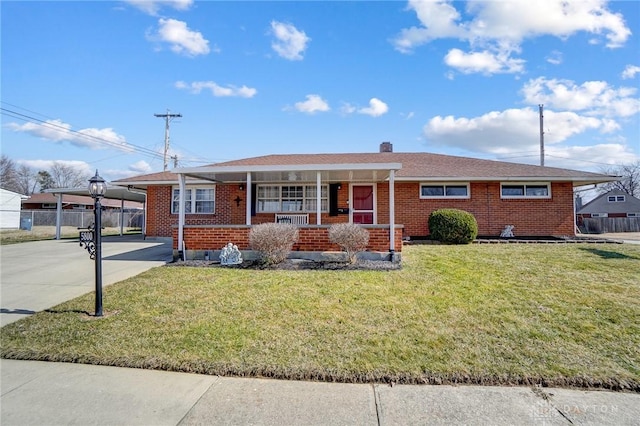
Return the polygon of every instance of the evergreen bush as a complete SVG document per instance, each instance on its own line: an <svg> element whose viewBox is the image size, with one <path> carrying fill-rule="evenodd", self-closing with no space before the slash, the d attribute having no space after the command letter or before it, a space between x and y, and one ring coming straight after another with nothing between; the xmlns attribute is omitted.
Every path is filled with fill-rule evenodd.
<svg viewBox="0 0 640 426"><path fill-rule="evenodd" d="M476 238L478 233L478 227L476 219L471 213L457 209L440 209L432 212L429 217L428 224L432 239L446 243L457 244L468 244Z"/></svg>

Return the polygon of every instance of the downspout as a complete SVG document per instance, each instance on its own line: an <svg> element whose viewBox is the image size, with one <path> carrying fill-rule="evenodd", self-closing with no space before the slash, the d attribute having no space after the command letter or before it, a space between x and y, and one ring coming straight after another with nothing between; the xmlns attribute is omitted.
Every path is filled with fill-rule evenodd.
<svg viewBox="0 0 640 426"><path fill-rule="evenodd" d="M395 257L395 171L390 169L389 180L389 210L390 234L389 238L390 242L390 253L391 261L393 261Z"/></svg>
<svg viewBox="0 0 640 426"><path fill-rule="evenodd" d="M246 175L246 217L245 221L247 226L251 226L251 203L253 198L252 189L252 185L251 172L247 172Z"/></svg>
<svg viewBox="0 0 640 426"><path fill-rule="evenodd" d="M179 211L178 234L178 242L177 240L178 250L179 254L182 254L182 260L186 260L186 251L184 245L184 235L185 213L185 206L186 192L185 177L182 173L178 173L179 187Z"/></svg>
<svg viewBox="0 0 640 426"><path fill-rule="evenodd" d="M321 225L321 172L319 171L317 172L316 185L317 189L316 194L316 223L317 225Z"/></svg>

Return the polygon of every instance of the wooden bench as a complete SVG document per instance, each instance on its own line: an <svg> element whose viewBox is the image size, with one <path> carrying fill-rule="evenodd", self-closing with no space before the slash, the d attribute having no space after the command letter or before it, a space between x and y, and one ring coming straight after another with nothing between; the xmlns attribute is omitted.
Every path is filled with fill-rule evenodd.
<svg viewBox="0 0 640 426"><path fill-rule="evenodd" d="M309 214L275 214L275 223L289 223L295 225L308 225L309 221Z"/></svg>

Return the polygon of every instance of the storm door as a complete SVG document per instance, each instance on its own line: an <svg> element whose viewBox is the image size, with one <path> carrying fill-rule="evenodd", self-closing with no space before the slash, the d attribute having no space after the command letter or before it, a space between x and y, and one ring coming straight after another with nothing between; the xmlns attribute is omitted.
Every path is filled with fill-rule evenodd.
<svg viewBox="0 0 640 426"><path fill-rule="evenodd" d="M351 205L351 215L352 223L359 224L375 224L375 193L373 185L353 185L351 189L352 190Z"/></svg>

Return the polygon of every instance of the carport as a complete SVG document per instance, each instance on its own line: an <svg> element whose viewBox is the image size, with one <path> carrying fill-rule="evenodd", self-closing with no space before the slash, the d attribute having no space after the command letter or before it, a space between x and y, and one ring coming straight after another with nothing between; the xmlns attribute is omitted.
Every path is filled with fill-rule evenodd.
<svg viewBox="0 0 640 426"><path fill-rule="evenodd" d="M133 189L129 187L117 186L108 183L106 192L103 198L106 199L121 200L120 215L120 236L123 236L124 221L122 220L124 215L124 202L129 201L140 202L143 206L143 218L142 235L146 237L146 191L137 189ZM83 188L57 188L45 190L45 192L54 194L57 198L56 215L56 234L55 239L59 240L61 236L62 208L62 194L72 195L91 196L87 187Z"/></svg>

